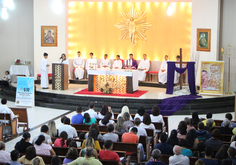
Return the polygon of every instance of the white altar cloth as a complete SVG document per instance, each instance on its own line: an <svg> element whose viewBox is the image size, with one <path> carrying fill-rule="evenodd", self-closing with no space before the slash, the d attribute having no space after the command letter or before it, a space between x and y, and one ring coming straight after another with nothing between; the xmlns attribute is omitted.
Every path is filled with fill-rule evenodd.
<svg viewBox="0 0 236 165"><path fill-rule="evenodd" d="M28 66L24 65L11 65L10 70L10 75L26 75L24 76L29 77L30 76L32 72L31 71L31 65Z"/></svg>

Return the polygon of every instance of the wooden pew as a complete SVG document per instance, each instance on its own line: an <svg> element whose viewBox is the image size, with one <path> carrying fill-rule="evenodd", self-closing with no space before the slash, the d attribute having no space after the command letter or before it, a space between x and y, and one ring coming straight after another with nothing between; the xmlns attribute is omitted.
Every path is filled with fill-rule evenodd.
<svg viewBox="0 0 236 165"><path fill-rule="evenodd" d="M104 165L118 165L118 161L110 160L105 160L99 159L100 162Z"/></svg>
<svg viewBox="0 0 236 165"><path fill-rule="evenodd" d="M89 131L89 129L91 125L79 124L71 124L71 126L75 128L77 130L84 130ZM100 132L107 132L107 126L98 126Z"/></svg>
<svg viewBox="0 0 236 165"><path fill-rule="evenodd" d="M13 118L15 119L11 120L11 114L8 114L0 113L0 120L6 120L10 122L6 124L2 123L4 124L2 124L3 128L4 131L4 127L7 126L11 127L11 136L16 136L17 134L17 118Z"/></svg>
<svg viewBox="0 0 236 165"><path fill-rule="evenodd" d="M3 127L1 123L0 126L0 141L3 141Z"/></svg>
<svg viewBox="0 0 236 165"><path fill-rule="evenodd" d="M42 159L43 159L45 164L51 164L51 160L53 156L40 155L36 155L42 157ZM60 158L61 162L62 164L63 162L63 161L65 158L65 156L57 156Z"/></svg>
<svg viewBox="0 0 236 165"><path fill-rule="evenodd" d="M27 108L26 108L10 107L10 108L16 116L17 114L18 116L18 127L23 127L23 131L28 131L30 130L29 127L28 117Z"/></svg>

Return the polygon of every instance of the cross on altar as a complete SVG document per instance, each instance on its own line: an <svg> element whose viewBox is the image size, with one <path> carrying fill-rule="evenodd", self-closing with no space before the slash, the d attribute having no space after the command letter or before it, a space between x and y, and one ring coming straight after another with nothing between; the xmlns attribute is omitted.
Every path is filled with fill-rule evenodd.
<svg viewBox="0 0 236 165"><path fill-rule="evenodd" d="M180 48L180 62L175 62L176 64L180 64L180 68L182 68L182 64L187 64L187 62L183 62L182 59L182 48ZM184 75L180 74L180 81L179 79L180 83L180 91L182 89L183 83L183 76Z"/></svg>

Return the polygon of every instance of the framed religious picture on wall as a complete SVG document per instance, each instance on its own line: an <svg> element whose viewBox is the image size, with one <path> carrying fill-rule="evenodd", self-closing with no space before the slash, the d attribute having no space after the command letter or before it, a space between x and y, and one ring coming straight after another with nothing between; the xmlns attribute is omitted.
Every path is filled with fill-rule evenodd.
<svg viewBox="0 0 236 165"><path fill-rule="evenodd" d="M210 52L211 50L211 29L197 29L197 51L205 51Z"/></svg>
<svg viewBox="0 0 236 165"><path fill-rule="evenodd" d="M201 61L201 70L200 89L200 94L205 94L222 95L223 93L223 84L224 66L224 62L222 61Z"/></svg>
<svg viewBox="0 0 236 165"><path fill-rule="evenodd" d="M57 26L41 26L41 46L50 47L56 47L57 45Z"/></svg>

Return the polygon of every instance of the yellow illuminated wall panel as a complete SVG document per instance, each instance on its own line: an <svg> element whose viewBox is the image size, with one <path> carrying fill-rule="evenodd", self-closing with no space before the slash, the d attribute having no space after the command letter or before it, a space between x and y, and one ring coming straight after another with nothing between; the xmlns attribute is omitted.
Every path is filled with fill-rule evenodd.
<svg viewBox="0 0 236 165"><path fill-rule="evenodd" d="M129 2L79 2L73 1L68 3L68 50L69 58L75 58L77 50L80 50L84 58L88 58L91 51L97 59L102 58L105 53L108 53L110 59L114 59L117 54L121 55L121 58L126 59L129 53L133 53L135 59L142 59L142 54L146 53L149 59L162 61L165 54L169 54L170 60L175 60L175 56L179 53L179 48L183 48L183 60L190 60L191 20L191 2L181 3L172 3L173 15L169 16L167 14L168 3L136 2L133 3ZM120 22L120 12L129 12L133 4L138 13L147 11L147 22L152 25L145 33L148 41L138 40L136 45L133 48L129 40L119 40L121 31L117 28L114 25Z"/></svg>

